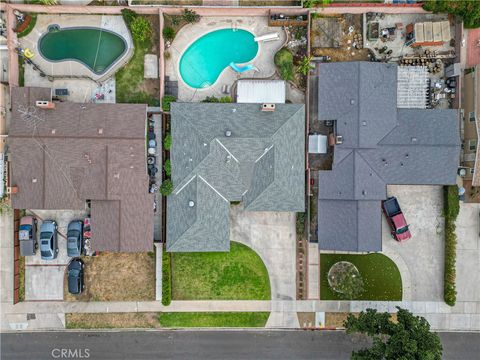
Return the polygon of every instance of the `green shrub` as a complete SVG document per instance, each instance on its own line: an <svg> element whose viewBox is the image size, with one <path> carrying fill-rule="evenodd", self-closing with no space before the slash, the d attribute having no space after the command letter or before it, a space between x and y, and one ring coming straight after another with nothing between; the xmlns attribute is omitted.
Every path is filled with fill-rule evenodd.
<svg viewBox="0 0 480 360"><path fill-rule="evenodd" d="M195 23L199 21L200 19L200 15L199 15L194 11L190 9L184 9L182 16L183 20L187 22L188 23Z"/></svg>
<svg viewBox="0 0 480 360"><path fill-rule="evenodd" d="M22 31L18 33L17 34L17 38L21 38L26 36L32 31L36 24L37 18L37 14L29 14L29 15L31 18L29 23L27 27Z"/></svg>
<svg viewBox="0 0 480 360"><path fill-rule="evenodd" d="M130 27L130 26L133 21L137 16L137 14L133 11L129 9L122 9L121 12L123 18L128 27Z"/></svg>
<svg viewBox="0 0 480 360"><path fill-rule="evenodd" d="M165 95L162 99L162 107L163 111L170 111L170 106L171 102L175 102L176 100L176 98L174 96L170 95Z"/></svg>
<svg viewBox="0 0 480 360"><path fill-rule="evenodd" d="M172 41L174 39L175 35L175 30L173 28L169 27L165 27L162 32L163 34L164 39L167 41Z"/></svg>
<svg viewBox="0 0 480 360"><path fill-rule="evenodd" d="M149 39L152 33L152 28L150 22L144 17L137 16L133 20L130 25L130 29L133 37L136 41L144 42Z"/></svg>
<svg viewBox="0 0 480 360"><path fill-rule="evenodd" d="M165 150L170 150L172 143L172 137L170 133L167 133L165 137L163 142L163 146Z"/></svg>
<svg viewBox="0 0 480 360"><path fill-rule="evenodd" d="M459 213L460 206L459 203L458 188L456 184L452 186L444 186L444 215L449 218L455 221Z"/></svg>
<svg viewBox="0 0 480 360"><path fill-rule="evenodd" d="M162 257L162 305L166 306L170 305L172 296L171 275L171 259L170 254L163 250Z"/></svg>
<svg viewBox="0 0 480 360"><path fill-rule="evenodd" d="M167 159L165 162L163 167L164 167L165 172L166 176L170 177L171 175L171 163L170 159Z"/></svg>
<svg viewBox="0 0 480 360"><path fill-rule="evenodd" d="M459 213L460 207L459 203L458 188L456 185L444 187L444 205L445 227L445 243L444 266L444 299L447 304L454 307L456 300L456 249L457 241L455 221Z"/></svg>
<svg viewBox="0 0 480 360"><path fill-rule="evenodd" d="M297 235L302 236L304 235L305 231L305 212L301 212L296 213L296 229Z"/></svg>
<svg viewBox="0 0 480 360"><path fill-rule="evenodd" d="M284 80L290 81L294 79L294 74L293 55L288 49L284 48L278 51L275 55L274 60L275 64L279 70L281 78Z"/></svg>
<svg viewBox="0 0 480 360"><path fill-rule="evenodd" d="M163 196L167 196L171 194L173 190L173 184L171 180L169 179L165 179L167 180L163 181L161 186L160 187L160 191Z"/></svg>

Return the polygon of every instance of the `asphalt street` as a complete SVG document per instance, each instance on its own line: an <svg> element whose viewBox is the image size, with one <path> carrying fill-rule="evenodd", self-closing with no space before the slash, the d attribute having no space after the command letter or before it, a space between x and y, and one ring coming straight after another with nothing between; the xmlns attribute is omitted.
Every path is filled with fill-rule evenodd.
<svg viewBox="0 0 480 360"><path fill-rule="evenodd" d="M352 350L368 345L364 337L358 336L351 337L340 331L127 331L95 332L69 332L1 333L1 360L52 359L93 359L97 360L122 359L136 360L145 359L206 359L211 360L262 359L287 360L306 359L349 359ZM444 347L444 359L478 360L480 352L480 333L440 333Z"/></svg>

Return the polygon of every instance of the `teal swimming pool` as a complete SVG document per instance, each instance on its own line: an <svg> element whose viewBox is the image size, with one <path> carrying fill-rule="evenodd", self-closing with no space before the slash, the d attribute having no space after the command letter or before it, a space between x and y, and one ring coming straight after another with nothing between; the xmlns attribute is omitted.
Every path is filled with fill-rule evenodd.
<svg viewBox="0 0 480 360"><path fill-rule="evenodd" d="M192 88L204 88L213 85L218 78L220 74L231 62L236 63L243 63L248 62L254 59L258 51L258 45L254 40L254 35L246 30L221 29L209 33L201 37L189 46L180 59L179 68L180 74L184 82Z"/></svg>
<svg viewBox="0 0 480 360"><path fill-rule="evenodd" d="M127 50L127 45L125 40L121 36L109 31L103 29L82 27L68 28L61 29L58 25L50 25L46 33L39 38L38 48L41 55L46 59L53 62L57 62L71 60L77 61L85 65L98 76L108 70Z"/></svg>

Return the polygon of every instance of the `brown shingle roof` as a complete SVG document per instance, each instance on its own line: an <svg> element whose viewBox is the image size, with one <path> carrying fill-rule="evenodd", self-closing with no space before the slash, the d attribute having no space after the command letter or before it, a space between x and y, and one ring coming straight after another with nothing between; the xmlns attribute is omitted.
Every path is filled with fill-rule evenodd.
<svg viewBox="0 0 480 360"><path fill-rule="evenodd" d="M12 185L19 188L12 198L14 208L46 209L84 209L86 199L92 200L92 245L95 250L110 251L146 251L152 249L153 229L153 195L148 193L148 180L145 157L145 134L146 106L134 104L95 104L57 103L54 110L44 110L35 106L35 100L50 100L50 89L40 88L12 88L13 114L9 140L12 162Z"/></svg>

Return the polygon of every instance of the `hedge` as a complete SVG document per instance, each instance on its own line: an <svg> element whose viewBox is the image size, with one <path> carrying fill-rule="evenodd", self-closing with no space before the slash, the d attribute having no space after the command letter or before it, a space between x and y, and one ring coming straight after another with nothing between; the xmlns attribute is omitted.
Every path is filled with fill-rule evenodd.
<svg viewBox="0 0 480 360"><path fill-rule="evenodd" d="M457 241L455 221L459 213L459 208L458 187L456 186L444 186L444 205L445 227L445 237L444 280L444 299L447 304L454 307L456 300L456 249Z"/></svg>
<svg viewBox="0 0 480 360"><path fill-rule="evenodd" d="M167 111L166 112L170 111L170 103L176 101L176 99L175 97L170 95L167 95L162 98L162 107L163 111Z"/></svg>
<svg viewBox="0 0 480 360"><path fill-rule="evenodd" d="M170 305L172 296L171 281L171 258L169 253L164 250L162 254L162 305L166 306Z"/></svg>

